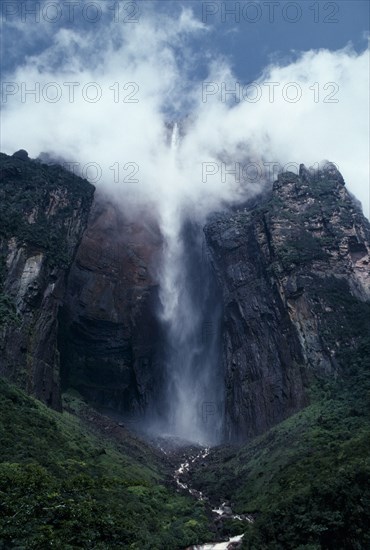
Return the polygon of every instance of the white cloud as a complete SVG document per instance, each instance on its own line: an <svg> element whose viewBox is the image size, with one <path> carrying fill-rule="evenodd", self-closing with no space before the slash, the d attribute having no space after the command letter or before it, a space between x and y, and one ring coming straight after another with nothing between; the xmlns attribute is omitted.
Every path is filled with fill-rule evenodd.
<svg viewBox="0 0 370 550"><path fill-rule="evenodd" d="M235 78L226 58L213 58L210 52L194 51L194 37L212 31L194 19L187 8L177 19L155 13L154 9L134 25L95 25L95 32L77 27L56 29L51 46L38 56L31 56L6 79L19 85L20 91L7 99L2 116L2 150L10 154L21 148L26 148L33 158L45 150L81 164L96 163L101 167L102 177L97 186L111 194L127 213L138 216L139 207L149 207L151 214L156 213L165 243L159 273L162 316L168 323L168 336L176 352L168 366L168 378L175 386L174 419L179 435L198 440L204 439L204 423L200 427L194 412L205 397L186 372L193 372L192 335L201 331L202 307L193 302L183 264L184 260L181 226L184 213L202 221L206 215L226 203L240 200L261 188L263 178L255 183L240 184L233 174L224 171L252 163L304 163L309 166L326 159L337 163L350 189L361 201L369 215L369 176L368 153L369 143L368 52L357 54L350 47L334 52L324 50L303 52L295 62L268 66L250 91L262 94L257 102L242 100L237 105L229 95L226 102L221 101L223 87L235 88ZM200 54L209 60L207 91L213 91L203 102L202 83L194 80ZM215 378L212 352L208 353L207 362L201 368L208 402ZM184 133L176 147L171 141L166 123L170 117L181 119ZM21 83L32 89L38 84L50 102L41 96L38 103L30 94L22 102ZM71 103L66 83L77 83ZM53 91L62 90L60 101L52 104ZM267 82L274 83L274 98L270 97ZM297 102L289 102L297 91L302 94ZM102 92L99 101L92 102L95 91ZM93 165L87 175L96 174ZM209 170L206 179L204 162ZM188 371L179 373L185 364Z"/></svg>
<svg viewBox="0 0 370 550"><path fill-rule="evenodd" d="M95 32L74 28L56 30L51 46L38 56L31 57L6 80L25 84L29 90L38 82L45 93L54 91L47 83L55 82L63 93L60 101L52 104L42 98L38 104L30 94L23 103L20 93L8 98L2 117L2 149L9 154L23 146L34 158L42 151L52 151L83 164L94 162L102 166L102 179L98 184L113 192L135 195L135 200L155 203L161 211L177 211L189 203L202 216L223 202L238 199L240 190L233 175L222 177L222 168L206 183L202 181L202 164L228 159L230 164L250 160L313 165L325 158L337 163L351 191L362 201L365 212L369 215L369 183L368 150L369 144L368 51L358 54L349 47L333 52L326 50L303 52L294 63L282 66L274 65L265 68L254 90L263 94L258 102L241 100L239 104L221 101L222 82L226 82L228 90L235 86L235 79L226 59L210 59L208 80L219 91L202 102L202 83L193 81L189 76L198 53L191 50L191 39L210 30L195 19L190 10L184 9L178 18L153 13L143 14L138 24L98 26ZM186 123L186 133L178 149L176 163L170 156L165 123L170 116L183 117L185 111L191 111ZM140 183L114 182L114 163L120 166L120 179L128 178L131 169L124 170L125 163L138 163ZM95 104L85 99L94 97L94 86L81 92L88 82L96 82L103 96ZM74 101L69 101L67 82L77 82ZM273 102L269 102L269 90L265 82L275 82ZM288 102L298 90L303 94L297 103ZM120 103L113 102L119 86Z"/></svg>

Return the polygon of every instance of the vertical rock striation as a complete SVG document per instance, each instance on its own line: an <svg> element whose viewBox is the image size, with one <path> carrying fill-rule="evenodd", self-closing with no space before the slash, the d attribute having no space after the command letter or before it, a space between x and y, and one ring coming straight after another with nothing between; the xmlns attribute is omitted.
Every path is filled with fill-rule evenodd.
<svg viewBox="0 0 370 550"><path fill-rule="evenodd" d="M160 336L155 312L158 292L155 271L156 255L161 246L161 239L156 225L148 214L138 213L135 221L130 221L115 205L97 195L90 217L88 225L69 275L65 305L61 316L62 326L60 337L64 383L72 385L98 407L137 418L145 409L159 384L157 362L158 343Z"/></svg>
<svg viewBox="0 0 370 550"><path fill-rule="evenodd" d="M124 214L118 206L98 194L92 207L94 188L88 182L55 165L47 165L29 159L24 150L10 157L1 153L0 196L0 373L54 408L60 408L61 383L75 387L97 407L136 418L142 414L164 413L171 373L165 371L165 324L158 319L159 301L159 269L164 243L157 224L148 212ZM185 322L205 308L204 326L213 326L210 312L218 310L218 294L222 293L222 371L224 375L225 393L225 438L230 441L244 441L261 433L306 405L309 398L308 390L317 379L341 375L338 352L356 349L356 336L346 337L347 307L353 308L353 300L370 301L370 226L356 200L347 192L342 176L329 162L315 173L301 166L299 174L282 173L269 192L238 210L214 215L204 229L209 257L219 284L206 308L203 276L199 267L194 245L198 238L187 240L182 259L197 311L184 309L178 323L180 336ZM205 364L219 364L211 358L210 345L202 341L202 353L195 338L187 355L199 354L198 383L206 370ZM218 386L216 369L207 383L207 407L222 408L209 385ZM170 341L174 357L180 352L178 336Z"/></svg>
<svg viewBox="0 0 370 550"><path fill-rule="evenodd" d="M339 367L336 358L338 350L344 345L355 345L337 338L340 331L341 301L348 295L363 301L370 299L370 281L369 258L370 226L356 201L346 190L342 176L332 164L328 163L315 174L301 165L299 175L288 173L281 174L273 186L272 192L259 201L235 212L216 216L204 229L215 269L223 291L224 317L223 352L226 389L226 437L231 440L245 440L260 433L305 405L308 400L307 388L316 377L337 376Z"/></svg>
<svg viewBox="0 0 370 550"><path fill-rule="evenodd" d="M86 225L95 187L86 181L57 166L48 166L29 159L26 151L21 151L10 157L0 153L0 370L0 374L6 376L33 395L55 408L60 408L60 375L59 352L57 347L58 311L64 297L66 274L72 262L76 249Z"/></svg>

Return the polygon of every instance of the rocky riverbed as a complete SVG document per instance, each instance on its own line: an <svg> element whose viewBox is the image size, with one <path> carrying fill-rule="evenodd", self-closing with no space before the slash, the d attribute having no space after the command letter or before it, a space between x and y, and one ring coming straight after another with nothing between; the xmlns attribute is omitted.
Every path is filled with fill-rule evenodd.
<svg viewBox="0 0 370 550"><path fill-rule="evenodd" d="M192 487L192 471L200 467L206 460L211 451L209 447L194 444L171 437L166 438L158 438L152 442L156 447L160 449L173 464L174 468L173 479L179 491L187 492L196 499L204 502L209 512L210 518L213 519L214 530L219 541L206 543L189 547L185 550L233 550L241 547L243 533L234 536L226 535L227 529L225 523L230 520L236 520L241 522L241 532L243 529L243 524L250 523L254 521L253 517L245 514L235 514L232 509L230 502L222 502L216 503L211 501L206 494Z"/></svg>

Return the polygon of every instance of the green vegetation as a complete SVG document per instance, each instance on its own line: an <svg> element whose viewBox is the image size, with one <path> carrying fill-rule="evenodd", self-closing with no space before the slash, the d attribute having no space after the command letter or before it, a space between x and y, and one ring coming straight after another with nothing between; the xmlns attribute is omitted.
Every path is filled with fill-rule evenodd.
<svg viewBox="0 0 370 550"><path fill-rule="evenodd" d="M195 476L195 484L214 498L227 498L232 500L236 513L255 513L256 521L245 533L244 547L258 550L307 548L344 549L364 549L369 547L370 540L368 529L370 514L369 403L366 398L361 400L344 391L340 398L328 397L304 410L237 451L221 449L215 453L210 464Z"/></svg>
<svg viewBox="0 0 370 550"><path fill-rule="evenodd" d="M283 264L284 269L289 269L292 264L303 265L314 260L324 260L328 257L323 249L321 241L313 236L309 231L301 230L294 240L290 239L285 242L283 246L278 249L278 256Z"/></svg>
<svg viewBox="0 0 370 550"><path fill-rule="evenodd" d="M309 182L309 186L310 194L316 198L323 198L327 199L333 197L333 195L337 194L338 186L338 182L335 178L331 180L327 178L323 179L313 177Z"/></svg>
<svg viewBox="0 0 370 550"><path fill-rule="evenodd" d="M0 379L0 548L34 549L53 548L64 550L79 548L109 549L114 548L172 550L212 538L202 503L195 503L193 498L177 494L165 484L167 474L154 454L145 445L126 441L131 454L123 452L105 439L89 432L78 418L66 412L59 414Z"/></svg>
<svg viewBox="0 0 370 550"><path fill-rule="evenodd" d="M370 547L370 436L370 304L358 301L349 294L346 281L328 280L317 287L317 308L322 300L333 307L322 319L323 337L328 344L337 347L336 354L338 365L337 380L320 378L311 388L312 404L240 449L221 448L213 453L207 466L194 474L194 485L216 499L230 499L236 512L254 514L256 519L246 532L242 547L255 550L292 549L364 550Z"/></svg>
<svg viewBox="0 0 370 550"><path fill-rule="evenodd" d="M364 550L370 547L370 342L370 305L352 298L345 280L312 277L310 304L316 314L323 343L337 361L336 378L317 377L311 387L311 405L239 449L223 447L212 452L204 465L193 474L192 483L215 501L230 500L235 513L255 515L255 522L247 526L242 547L252 550ZM151 449L127 434L121 444L90 430L82 419L86 406L78 395L69 393L66 400L70 412L56 413L0 378L0 549L35 550L52 547L58 550L127 548L133 550L171 550L213 539L204 505L190 497L177 494L169 484L169 470ZM67 222L77 203L83 202L86 215L92 196L92 186L57 166L50 166L0 155L2 174L0 181L0 241L15 236L19 243L45 251L51 266L66 266L69 262ZM296 228L285 233L269 271L275 273L303 266L314 260L327 260L325 248L339 245L343 225L354 223L350 203L339 197L337 183L319 180L310 184L309 193L311 201L303 212L294 212L277 194L251 213L234 215L239 229L248 228L251 219L261 222L265 218L297 222ZM1 286L6 271L4 258L0 253L0 329L9 322L18 322L14 302ZM308 229L312 220L332 218L336 211L342 222L335 227L329 223L324 237L315 237ZM224 533L237 533L246 525L228 518L222 527ZM52 212L52 197L65 194L56 216Z"/></svg>
<svg viewBox="0 0 370 550"><path fill-rule="evenodd" d="M313 224L325 222L326 233L324 246L338 246L337 238L344 235L333 220L337 216L340 220L340 228L352 226L357 213L351 200L342 193L343 185L335 179L312 177L309 182L303 181L296 176L288 174L286 179L294 181L294 190L288 200L281 195L279 191L275 192L264 205L257 210L262 210L269 216L271 215L279 219L305 226L307 230Z"/></svg>
<svg viewBox="0 0 370 550"><path fill-rule="evenodd" d="M58 165L49 166L32 160L22 160L0 153L0 236L7 238L16 237L18 242L43 249L47 254L50 265L64 267L68 265L70 253L68 249L68 221L79 204L87 217L95 188L85 180L75 175ZM54 210L57 201L58 207Z"/></svg>
<svg viewBox="0 0 370 550"><path fill-rule="evenodd" d="M0 328L4 326L9 323L19 323L19 318L16 312L14 301L7 294L0 292Z"/></svg>
<svg viewBox="0 0 370 550"><path fill-rule="evenodd" d="M322 334L329 346L338 346L338 359L347 373L351 366L360 369L365 367L370 368L370 354L365 351L369 351L370 341L370 303L357 300L351 294L346 280L333 277L328 277L324 279L317 278L315 282L316 304L318 313L323 302L330 307L320 319Z"/></svg>
<svg viewBox="0 0 370 550"><path fill-rule="evenodd" d="M19 323L19 318L16 312L16 309L14 301L8 294L4 292L3 284L4 276L6 268L4 255L0 253L0 329L10 323Z"/></svg>

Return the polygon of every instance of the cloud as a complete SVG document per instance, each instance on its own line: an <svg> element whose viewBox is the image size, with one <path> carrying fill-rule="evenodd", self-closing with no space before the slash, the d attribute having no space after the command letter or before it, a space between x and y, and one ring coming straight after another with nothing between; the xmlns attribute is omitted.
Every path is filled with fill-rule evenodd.
<svg viewBox="0 0 370 550"><path fill-rule="evenodd" d="M207 97L208 110L199 105L198 126L202 126L202 120L216 120L215 132L211 133L207 144L216 151L220 146L218 135L224 136L224 145L230 153L237 151L238 144L244 143L246 149L255 154L259 153L265 160L282 164L303 162L308 165L317 165L323 157L336 163L342 172L350 190L362 201L365 211L369 216L369 92L368 51L357 54L351 47L332 52L327 50L303 52L295 62L284 66L273 65L266 68L258 81L251 88L243 88L248 100L243 99L243 90L239 94L241 101L236 105L233 95L228 105L219 106L221 91ZM228 90L235 84L222 67L221 75L215 74L210 78L215 82L226 81ZM260 93L261 100L253 102Z"/></svg>
<svg viewBox="0 0 370 550"><path fill-rule="evenodd" d="M189 209L201 218L224 203L238 200L260 189L270 165L291 163L313 165L324 158L336 162L350 189L361 201L369 216L369 185L368 148L369 144L368 51L357 54L350 46L338 51L319 50L296 53L294 62L266 66L258 80L249 87L237 82L227 59L194 49L204 33L214 32L195 18L189 9L181 9L177 16L151 10L141 13L137 24L119 24L107 19L95 25L57 26L43 51L30 55L5 78L19 88L7 96L2 118L2 149L9 154L22 147L34 158L42 151L54 152L85 167L85 174L94 180L96 175L102 175L96 185L121 197L123 201L155 205L163 219ZM171 156L170 141L165 123L173 119L181 120L182 136L175 157ZM196 77L196 64L208 63L207 85ZM252 162L264 169L259 176ZM245 184L238 182L238 169ZM227 91L237 90L236 95Z"/></svg>
<svg viewBox="0 0 370 550"><path fill-rule="evenodd" d="M181 435L206 441L205 426L195 416L199 403L219 400L215 370L217 352L208 348L196 359L197 347L193 336L202 332L202 322L214 317L206 307L207 284L201 301L193 296L181 228L186 217L202 223L208 214L228 204L238 202L259 191L281 165L292 169L302 163L317 167L323 158L337 163L350 189L361 201L369 215L369 149L368 52L356 53L350 46L338 51L320 50L294 53L294 61L276 61L264 69L259 79L248 86L236 79L228 59L202 48L202 37L217 31L198 21L189 9L179 9L177 15L156 11L156 4L145 3L145 9L137 23L114 22L104 3L104 21L92 25L80 18L72 24L55 26L30 53L21 55L18 64L3 80L2 150L10 154L22 147L33 157L45 151L79 164L79 170L119 204L128 215L139 217L143 207L156 215L164 239L163 256L158 269L162 321L166 324L168 342L167 375L169 382L169 424ZM20 49L38 34L26 25L26 38L20 40ZM201 245L202 231L198 232L197 245ZM194 371L199 382L194 385ZM201 80L205 67L207 76Z"/></svg>

